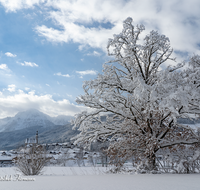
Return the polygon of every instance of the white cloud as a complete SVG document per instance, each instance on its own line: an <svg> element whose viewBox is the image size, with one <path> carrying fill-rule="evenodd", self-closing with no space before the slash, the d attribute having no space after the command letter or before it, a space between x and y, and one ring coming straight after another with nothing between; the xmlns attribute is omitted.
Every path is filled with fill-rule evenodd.
<svg viewBox="0 0 200 190"><path fill-rule="evenodd" d="M8 85L8 89L7 90L11 92L15 92L16 86L17 85L12 84L10 85Z"/></svg>
<svg viewBox="0 0 200 190"><path fill-rule="evenodd" d="M25 90L28 91L31 89L27 87L26 88L25 86Z"/></svg>
<svg viewBox="0 0 200 190"><path fill-rule="evenodd" d="M9 57L16 57L18 55L14 54L10 53L11 52L6 52L5 55Z"/></svg>
<svg viewBox="0 0 200 190"><path fill-rule="evenodd" d="M1 64L0 67L0 69L4 70L9 71L9 69L7 65L5 64Z"/></svg>
<svg viewBox="0 0 200 190"><path fill-rule="evenodd" d="M198 0L159 0L129 0L131 1L123 0L96 0L88 1L78 0L74 1L58 0L0 0L0 1L7 11L16 11L25 8L33 8L35 5L39 5L47 19L51 19L56 26L50 28L43 24L39 25L35 28L38 34L53 42L71 42L79 43L80 47L89 46L95 48L102 48L105 52L108 38L112 38L112 35L120 33L122 29L122 21L129 17L133 18L135 25L142 23L146 26L146 32L153 30L157 30L161 33L169 37L172 47L177 50L190 54L195 53L199 53L200 35L200 1Z"/></svg>
<svg viewBox="0 0 200 190"><path fill-rule="evenodd" d="M88 75L96 75L97 73L97 71L91 70L87 70L83 71L77 71L75 72L81 75L81 76Z"/></svg>
<svg viewBox="0 0 200 190"><path fill-rule="evenodd" d="M72 98L73 96L69 94L65 94L69 97Z"/></svg>
<svg viewBox="0 0 200 190"><path fill-rule="evenodd" d="M68 74L61 74L61 72L59 72L54 74L54 75L58 76L67 77L67 78L71 76Z"/></svg>
<svg viewBox="0 0 200 190"><path fill-rule="evenodd" d="M72 41L78 43L83 46L87 46L88 45L95 48L101 48L106 51L107 40L113 36L111 35L120 33L122 29L122 21L131 16L136 24L144 23L148 32L153 29L158 30L170 38L172 46L175 50L179 50L183 52L194 53L199 53L198 46L200 42L200 13L199 15L200 7L200 0L192 0L189 2L186 0L181 1L177 0L160 1L156 0L133 0L129 1L121 0L116 1L114 0L102 0L84 1L80 0L72 1L67 1L63 0L57 1L49 0L46 6L52 7L57 10L49 11L49 16L57 25L55 28L49 28L45 25L37 26L36 29L39 35L43 36L48 40L55 42L68 42ZM102 24L110 23L112 27L105 28L101 26L97 27L90 27L94 22ZM62 30L57 29L59 25Z"/></svg>
<svg viewBox="0 0 200 190"><path fill-rule="evenodd" d="M36 63L32 62L28 62L24 61L24 63L19 63L23 66L35 67L39 67L38 66Z"/></svg>
<svg viewBox="0 0 200 190"><path fill-rule="evenodd" d="M31 108L38 109L38 110L47 114L51 116L66 115L74 116L76 114L80 112L85 110L89 110L88 108L81 106L75 105L71 103L66 99L64 99L56 101L52 98L52 96L48 94L44 95L36 95L34 91L30 91L29 93L26 93L21 90L18 90L15 95L7 96L3 94L0 94L0 118L8 117L9 116L13 116L20 111L23 111Z"/></svg>
<svg viewBox="0 0 200 190"><path fill-rule="evenodd" d="M100 56L102 54L96 51L94 51L91 53L86 54L89 56Z"/></svg>
<svg viewBox="0 0 200 190"><path fill-rule="evenodd" d="M49 83L48 85L47 83L46 86L50 87Z"/></svg>
<svg viewBox="0 0 200 190"><path fill-rule="evenodd" d="M105 49L105 45L109 36L112 36L112 32L109 31L111 30L105 29L88 29L83 26L84 27L81 27L73 23L67 23L65 24L66 30L62 31L56 30L58 29L49 28L43 25L41 26L37 26L36 29L39 35L44 37L48 40L54 42L65 42L67 43L71 41L71 40L75 43L79 43L84 46L88 45L92 47L102 48ZM70 30L67 30L67 28L70 28Z"/></svg>
<svg viewBox="0 0 200 190"><path fill-rule="evenodd" d="M5 7L7 12L11 11L15 11L14 12L20 9L29 8L33 8L34 6L34 5L45 2L45 0L0 0L1 4Z"/></svg>

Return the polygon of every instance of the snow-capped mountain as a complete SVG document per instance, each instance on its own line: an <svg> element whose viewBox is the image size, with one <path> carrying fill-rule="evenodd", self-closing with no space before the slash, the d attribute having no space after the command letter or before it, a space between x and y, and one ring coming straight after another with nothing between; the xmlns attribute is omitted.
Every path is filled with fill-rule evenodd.
<svg viewBox="0 0 200 190"><path fill-rule="evenodd" d="M13 131L31 127L36 126L40 126L45 128L48 127L52 127L56 125L64 125L68 123L70 119L69 116L65 116L51 117L35 109L31 109L26 111L17 113L14 117L9 117L2 119L0 119L0 132L7 131Z"/></svg>
<svg viewBox="0 0 200 190"><path fill-rule="evenodd" d="M10 121L11 117L5 117L7 118L0 119L0 126L2 126L6 124Z"/></svg>

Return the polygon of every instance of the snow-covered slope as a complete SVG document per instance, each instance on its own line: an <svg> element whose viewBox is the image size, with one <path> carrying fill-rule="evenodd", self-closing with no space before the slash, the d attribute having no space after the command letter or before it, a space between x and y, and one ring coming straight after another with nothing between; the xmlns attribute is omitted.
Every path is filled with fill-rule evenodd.
<svg viewBox="0 0 200 190"><path fill-rule="evenodd" d="M11 117L5 117L7 118L0 119L0 126L2 126L8 123L11 119Z"/></svg>
<svg viewBox="0 0 200 190"><path fill-rule="evenodd" d="M60 115L56 117L51 117L51 122L52 122L56 125L65 125L70 122L73 117L72 116Z"/></svg>
<svg viewBox="0 0 200 190"><path fill-rule="evenodd" d="M31 109L23 112L20 112L13 117L6 118L2 119L0 119L0 132L7 131L11 131L18 130L35 126L41 126L45 128L47 127L51 127L55 125L64 125L68 123L69 123L69 117L67 116L59 116L55 118L53 118L35 109Z"/></svg>

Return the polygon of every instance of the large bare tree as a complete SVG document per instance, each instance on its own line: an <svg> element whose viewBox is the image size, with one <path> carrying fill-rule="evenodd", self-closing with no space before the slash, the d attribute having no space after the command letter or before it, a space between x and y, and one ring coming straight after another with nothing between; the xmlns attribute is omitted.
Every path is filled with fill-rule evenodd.
<svg viewBox="0 0 200 190"><path fill-rule="evenodd" d="M156 152L160 149L185 144L191 145L199 142L199 135L189 127L176 122L178 118L192 118L200 113L200 57L196 55L189 59L189 63L181 63L177 64L174 58L172 58L172 50L169 39L164 35L159 34L157 31L152 31L143 38L139 38L146 27L142 25L133 26L131 17L124 20L122 32L109 40L107 48L109 53L107 54L115 58L103 66L103 74L99 74L96 79L88 81L84 81L83 87L85 94L77 98L77 103L92 108L92 112L83 112L78 114L74 122L76 128L78 127L81 132L76 138L76 143L83 142L87 144L99 139L103 141L110 139L110 145L108 149L108 153L115 164L117 163L121 164L128 159L134 157L136 163L144 163L149 170L155 170L155 158ZM107 116L105 121L100 118L102 114Z"/></svg>

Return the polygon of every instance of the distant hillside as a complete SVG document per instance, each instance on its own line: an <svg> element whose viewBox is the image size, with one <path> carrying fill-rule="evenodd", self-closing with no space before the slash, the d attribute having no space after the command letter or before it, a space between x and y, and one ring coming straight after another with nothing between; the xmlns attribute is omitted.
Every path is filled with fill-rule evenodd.
<svg viewBox="0 0 200 190"><path fill-rule="evenodd" d="M61 126L57 126L57 127L47 131L45 131L39 134L39 143L43 144L44 143L50 143L65 142L69 142L71 138L78 134L79 132L80 134L80 131L74 130L72 130L73 125L68 124L68 125Z"/></svg>
<svg viewBox="0 0 200 190"><path fill-rule="evenodd" d="M73 131L69 121L73 118L70 116L61 115L56 117L51 117L35 109L31 109L26 111L17 113L14 117L9 117L2 119L0 119L0 150L5 150L14 149L24 144L26 138L35 137L36 131L40 132L39 133L39 142L41 143L45 143L60 142L69 141L72 136L78 133L76 132L78 131Z"/></svg>
<svg viewBox="0 0 200 190"><path fill-rule="evenodd" d="M40 126L36 126L10 132L1 132L0 135L0 150L8 150L15 149L23 145L24 145L25 139L28 138L34 138L37 130L39 133L38 138L39 136L39 143L43 144L46 143L65 142L70 141L70 138L78 134L79 132L76 130L72 130L72 125L68 124L67 125L61 126L55 126L47 128L42 127Z"/></svg>

